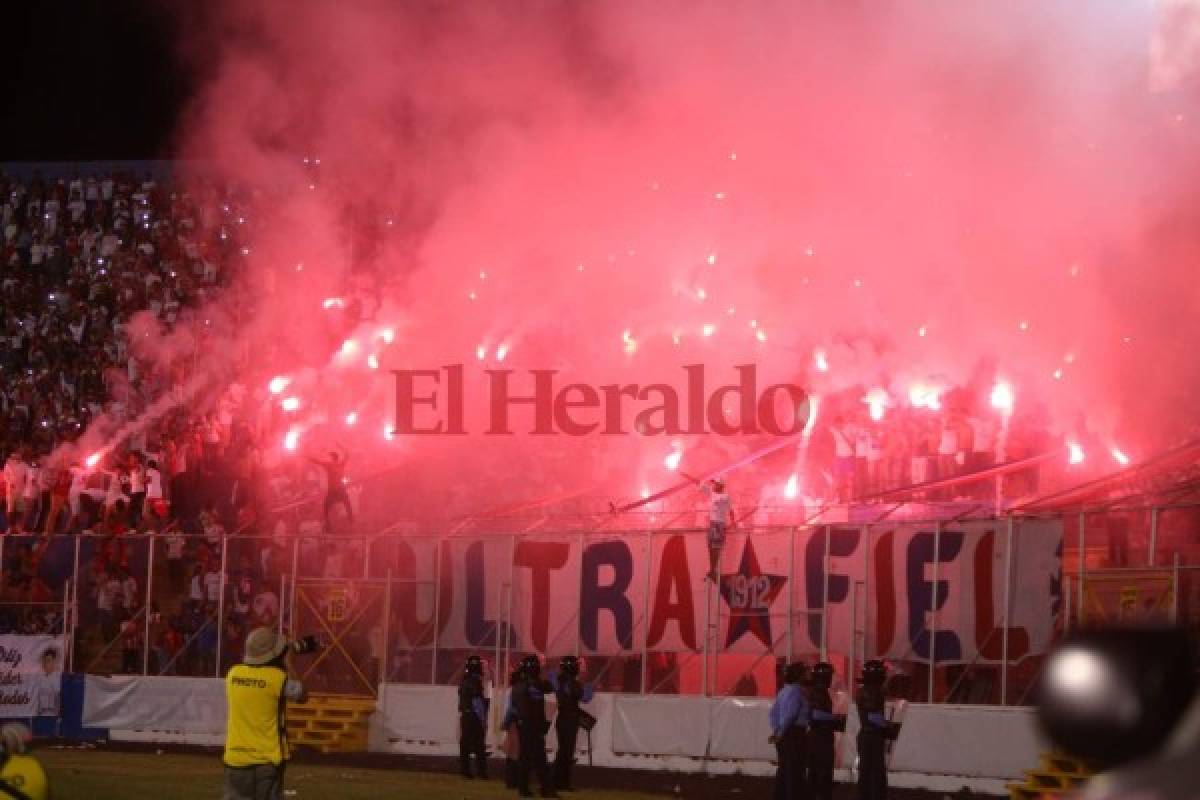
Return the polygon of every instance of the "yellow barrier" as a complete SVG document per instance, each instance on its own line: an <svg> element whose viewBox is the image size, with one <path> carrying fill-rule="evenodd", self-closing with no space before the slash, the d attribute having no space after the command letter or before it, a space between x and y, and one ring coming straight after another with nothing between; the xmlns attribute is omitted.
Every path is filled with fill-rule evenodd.
<svg viewBox="0 0 1200 800"><path fill-rule="evenodd" d="M1040 755L1038 768L1025 771L1025 781L1008 784L1010 800L1034 800L1045 797L1057 797L1071 792L1079 787L1095 774L1095 769L1085 761L1058 752L1044 752Z"/></svg>
<svg viewBox="0 0 1200 800"><path fill-rule="evenodd" d="M310 695L306 703L288 705L286 715L286 726L290 744L294 746L307 746L324 753L366 752L369 719L375 708L375 698L343 695Z"/></svg>

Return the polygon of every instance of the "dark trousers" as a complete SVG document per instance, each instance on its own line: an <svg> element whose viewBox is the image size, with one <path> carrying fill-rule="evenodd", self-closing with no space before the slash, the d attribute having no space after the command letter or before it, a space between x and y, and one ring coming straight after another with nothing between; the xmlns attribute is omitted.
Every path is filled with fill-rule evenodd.
<svg viewBox="0 0 1200 800"><path fill-rule="evenodd" d="M872 733L860 732L857 739L859 761L856 800L885 800L887 793L887 773L885 757L885 737L880 733Z"/></svg>
<svg viewBox="0 0 1200 800"><path fill-rule="evenodd" d="M805 776L806 768L806 732L803 728L793 727L784 734L776 743L778 765L774 783L773 800L804 800L807 796Z"/></svg>
<svg viewBox="0 0 1200 800"><path fill-rule="evenodd" d="M531 722L520 722L518 726L520 747L517 778L517 788L520 795L524 797L532 796L530 790L530 772L536 773L543 796L555 796L555 791L545 752L545 724L537 721Z"/></svg>
<svg viewBox="0 0 1200 800"><path fill-rule="evenodd" d="M575 756L576 745L579 728L577 721L560 719L556 720L557 750L554 765L554 783L556 788L568 789L572 788L571 774Z"/></svg>
<svg viewBox="0 0 1200 800"><path fill-rule="evenodd" d="M281 800L283 793L284 765L276 766L270 764L235 768L225 767L225 775L223 800Z"/></svg>
<svg viewBox="0 0 1200 800"><path fill-rule="evenodd" d="M349 521L353 522L353 511L348 493L344 487L334 487L328 490L324 502L324 516L327 524L332 510L337 504L342 506Z"/></svg>
<svg viewBox="0 0 1200 800"><path fill-rule="evenodd" d="M474 712L461 712L460 717L460 766L462 774L467 777L472 777L471 756L475 756L476 770L479 777L487 779L487 759L484 724Z"/></svg>
<svg viewBox="0 0 1200 800"><path fill-rule="evenodd" d="M812 800L833 800L833 782L835 755L835 736L833 730L810 730L807 746L808 770L808 789Z"/></svg>

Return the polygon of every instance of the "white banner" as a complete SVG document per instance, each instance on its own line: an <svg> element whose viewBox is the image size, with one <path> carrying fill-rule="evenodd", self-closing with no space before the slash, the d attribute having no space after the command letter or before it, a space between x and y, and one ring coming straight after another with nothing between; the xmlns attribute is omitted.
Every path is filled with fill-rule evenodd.
<svg viewBox="0 0 1200 800"><path fill-rule="evenodd" d="M0 718L14 718L59 715L63 656L63 637L44 635L2 635L0 639Z"/></svg>
<svg viewBox="0 0 1200 800"><path fill-rule="evenodd" d="M120 676L108 677L87 675L85 684L83 726L124 730L152 730L197 733L223 733L226 725L226 706L223 680L215 678L188 678L168 676Z"/></svg>

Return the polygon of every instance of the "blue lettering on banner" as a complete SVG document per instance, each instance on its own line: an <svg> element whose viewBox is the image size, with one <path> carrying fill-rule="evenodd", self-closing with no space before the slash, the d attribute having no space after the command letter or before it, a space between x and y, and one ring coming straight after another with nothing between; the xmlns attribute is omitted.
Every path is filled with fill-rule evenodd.
<svg viewBox="0 0 1200 800"><path fill-rule="evenodd" d="M826 538L824 529L816 529L805 544L805 579L809 610L816 613L825 607L824 584ZM836 528L829 531L830 558L842 558L852 555L858 547L861 530L857 528ZM847 576L831 573L828 580L829 597L827 601L831 604L845 602L849 595L850 582ZM822 615L815 613L806 614L809 638L818 647L822 644L823 622Z"/></svg>
<svg viewBox="0 0 1200 800"><path fill-rule="evenodd" d="M484 542L476 541L468 545L465 555L465 586L466 590L465 631L466 639L472 646L495 647L498 622L485 618L486 588L484 553ZM502 625L503 629L508 632L508 647L515 648L519 646L515 632L510 625Z"/></svg>
<svg viewBox="0 0 1200 800"><path fill-rule="evenodd" d="M935 588L933 582L925 579L925 567L934 562L935 534L931 532L918 532L913 535L907 546L906 566L908 589L909 638L915 657L930 659L930 632L925 615L932 608L935 612L943 607L949 595L949 582L939 578ZM938 630L933 648L938 661L953 661L962 659L962 649L959 636L952 631ZM938 563L952 563L963 549L965 533L942 531L936 545Z"/></svg>
<svg viewBox="0 0 1200 800"><path fill-rule="evenodd" d="M592 650L598 649L600 610L608 610L613 616L617 640L622 648L629 650L633 648L633 609L626 593L633 577L633 563L631 551L624 541L609 541L589 545L584 549L582 557L582 578L580 612L580 634L585 646ZM600 585L600 568L604 565L610 566L614 573L612 582L604 586Z"/></svg>

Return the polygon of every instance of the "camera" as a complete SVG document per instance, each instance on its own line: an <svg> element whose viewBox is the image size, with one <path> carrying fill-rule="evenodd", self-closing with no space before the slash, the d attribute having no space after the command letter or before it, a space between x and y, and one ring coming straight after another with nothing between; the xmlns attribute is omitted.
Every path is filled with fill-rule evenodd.
<svg viewBox="0 0 1200 800"><path fill-rule="evenodd" d="M297 639L289 644L293 653L297 655L304 655L314 653L320 651L323 645L314 635L307 635Z"/></svg>

